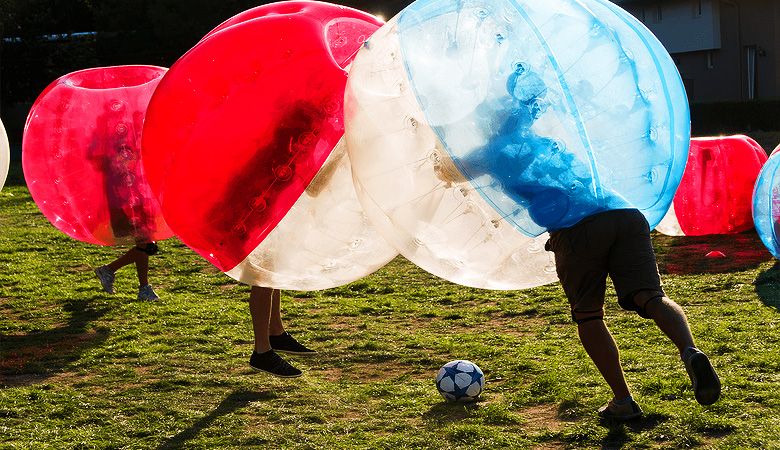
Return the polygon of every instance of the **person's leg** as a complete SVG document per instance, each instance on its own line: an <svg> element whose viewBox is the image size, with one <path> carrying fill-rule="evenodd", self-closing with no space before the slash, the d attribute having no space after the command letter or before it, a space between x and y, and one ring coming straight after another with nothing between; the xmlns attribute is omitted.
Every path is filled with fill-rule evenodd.
<svg viewBox="0 0 780 450"><path fill-rule="evenodd" d="M619 359L619 353L616 343L603 320L607 273L608 253L614 238L614 228L605 216L600 215L569 229L551 233L550 248L555 254L557 272L564 291L570 303L572 318L577 325L579 338L585 350L611 389L615 400L622 400L631 395Z"/></svg>
<svg viewBox="0 0 780 450"><path fill-rule="evenodd" d="M619 237L610 256L610 275L614 283L619 303L624 309L635 311L642 317L652 319L662 332L669 337L676 347L691 379L696 399L700 403L706 405L713 403L719 398L721 387L719 379L707 356L694 347L693 337L685 314L681 307L666 296L661 286L655 255L651 240L649 226L643 215L638 210L625 210L619 226Z"/></svg>
<svg viewBox="0 0 780 450"><path fill-rule="evenodd" d="M616 400L624 399L630 396L630 391L625 379L624 374L619 358L618 348L604 321L599 318L578 323L578 334L582 344L588 354L611 389Z"/></svg>
<svg viewBox="0 0 780 450"><path fill-rule="evenodd" d="M269 334L274 298L274 290L270 288L252 286L250 294L249 306L254 336L254 350L250 358L250 366L257 370L264 371L276 376L286 378L298 377L302 374L300 370L292 366L273 350L269 338Z"/></svg>
<svg viewBox="0 0 780 450"><path fill-rule="evenodd" d="M137 275L139 283L138 299L141 300L152 301L160 299L149 282L148 280L149 262L149 254L143 251L138 251L139 254L135 260Z"/></svg>
<svg viewBox="0 0 780 450"><path fill-rule="evenodd" d="M273 289L271 304L271 308L269 330L269 341L272 349L278 352L301 355L312 355L317 352L298 342L290 333L286 332L281 318L280 297L280 289Z"/></svg>
<svg viewBox="0 0 780 450"><path fill-rule="evenodd" d="M685 350L695 346L690 328L685 314L681 307L675 302L665 296L659 296L657 292L651 291L640 291L634 295L634 301L645 313L648 317L652 319L662 332L674 343L682 357Z"/></svg>
<svg viewBox="0 0 780 450"><path fill-rule="evenodd" d="M572 319L577 324L579 338L584 348L613 393L613 399L597 411L601 417L618 420L629 420L640 416L643 412L631 396L619 358L618 348L604 321L604 302L608 269L609 253L615 239L615 229L611 213L602 213L585 220L571 228L551 233L549 249L554 251L558 275L571 307Z"/></svg>
<svg viewBox="0 0 780 450"><path fill-rule="evenodd" d="M101 283L104 291L110 294L114 294L114 284L116 271L125 266L135 263L139 255L146 256L135 247L129 250L119 257L110 263L99 267L95 269L95 273Z"/></svg>
<svg viewBox="0 0 780 450"><path fill-rule="evenodd" d="M149 284L148 278L149 262L149 256L145 253L136 249L137 254L135 262L139 284L139 288L145 286Z"/></svg>
<svg viewBox="0 0 780 450"><path fill-rule="evenodd" d="M108 268L113 272L115 272L124 266L136 263L137 259L142 256L146 256L144 253L135 247L133 247L121 256L110 263L104 266Z"/></svg>
<svg viewBox="0 0 780 450"><path fill-rule="evenodd" d="M280 298L280 289L273 289L271 295L271 308L269 328L269 335L277 336L283 334L285 331L281 317Z"/></svg>
<svg viewBox="0 0 780 450"><path fill-rule="evenodd" d="M258 353L263 353L271 350L269 338L269 331L272 309L272 301L273 289L262 287L252 286L249 299L249 306L253 329L254 337L254 351Z"/></svg>
<svg viewBox="0 0 780 450"><path fill-rule="evenodd" d="M640 308L643 314L652 319L663 333L668 336L678 349L682 361L691 380L696 400L703 405L709 405L718 400L721 392L721 385L718 375L705 354L695 347L691 331L685 313L679 305L667 297L659 295L651 291L640 291L634 295L633 300Z"/></svg>
<svg viewBox="0 0 780 450"><path fill-rule="evenodd" d="M618 347L602 318L578 322L578 333L583 346L590 357L613 392L613 399L599 409L598 413L602 418L623 421L633 419L642 415L643 411L634 400L627 384L619 357Z"/></svg>
<svg viewBox="0 0 780 450"><path fill-rule="evenodd" d="M654 320L657 325L675 344L681 354L685 348L693 346L693 341L686 317L682 309L667 297L662 288L654 250L652 244L649 225L643 215L638 210L625 210L619 217L618 228L620 232L610 255L610 276L613 280L619 303L623 309L637 312L641 317Z"/></svg>

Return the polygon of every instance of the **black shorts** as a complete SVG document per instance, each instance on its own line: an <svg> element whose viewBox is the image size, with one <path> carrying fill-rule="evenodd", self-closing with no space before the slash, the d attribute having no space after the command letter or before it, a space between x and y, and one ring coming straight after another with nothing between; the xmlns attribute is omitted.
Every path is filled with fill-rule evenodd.
<svg viewBox="0 0 780 450"><path fill-rule="evenodd" d="M135 248L140 251L150 256L156 255L158 253L159 249L158 245L154 242L149 242L151 243L137 244Z"/></svg>
<svg viewBox="0 0 780 450"><path fill-rule="evenodd" d="M607 275L612 279L620 306L624 309L638 312L640 316L647 318L645 311L634 302L634 295L640 291L649 291L652 296L664 296L654 251L651 242L649 225L641 212L635 209L622 209L598 213L583 220L571 227L550 232L547 249L554 251L557 272L563 288L570 302L572 317L575 322L603 318L603 314Z"/></svg>

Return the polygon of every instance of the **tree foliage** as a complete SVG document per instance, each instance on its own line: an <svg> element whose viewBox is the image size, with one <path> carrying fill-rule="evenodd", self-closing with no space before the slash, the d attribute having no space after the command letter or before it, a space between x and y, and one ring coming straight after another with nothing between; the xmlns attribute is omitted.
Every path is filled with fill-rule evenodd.
<svg viewBox="0 0 780 450"><path fill-rule="evenodd" d="M0 36L4 37L0 49L0 67L1 99L3 104L30 102L53 80L67 73L84 68L128 64L149 64L169 67L180 56L199 41L202 36L226 19L242 11L266 2L242 0L0 0ZM338 3L390 17L412 1L408 0L373 1L348 0Z"/></svg>

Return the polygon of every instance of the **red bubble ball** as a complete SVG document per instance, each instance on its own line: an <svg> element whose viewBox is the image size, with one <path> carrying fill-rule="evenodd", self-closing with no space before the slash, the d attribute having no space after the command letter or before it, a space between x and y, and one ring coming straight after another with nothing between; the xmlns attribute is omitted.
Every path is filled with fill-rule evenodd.
<svg viewBox="0 0 780 450"><path fill-rule="evenodd" d="M151 96L167 69L153 66L115 66L89 69L73 72L54 81L40 95L30 111L24 131L22 159L25 178L33 199L47 219L57 228L77 240L100 245L130 244L161 240L171 237L172 233L163 219L158 202L147 184L140 159L140 142L145 113Z"/></svg>
<svg viewBox="0 0 780 450"><path fill-rule="evenodd" d="M305 191L344 134L343 99L347 76L346 68L362 44L382 24L376 18L354 9L313 1L295 1L269 4L244 12L220 25L177 61L163 80L151 101L143 138L144 164L153 190L158 196L167 221L182 241L221 270L227 272L242 262L275 228Z"/></svg>
<svg viewBox="0 0 780 450"><path fill-rule="evenodd" d="M692 138L688 160L684 174L673 201L673 208L656 229L666 234L692 236L714 234L730 234L743 232L753 227L752 208L752 198L754 185L762 166L767 160L766 152L755 140L743 135L697 138ZM677 223L673 224L675 218Z"/></svg>

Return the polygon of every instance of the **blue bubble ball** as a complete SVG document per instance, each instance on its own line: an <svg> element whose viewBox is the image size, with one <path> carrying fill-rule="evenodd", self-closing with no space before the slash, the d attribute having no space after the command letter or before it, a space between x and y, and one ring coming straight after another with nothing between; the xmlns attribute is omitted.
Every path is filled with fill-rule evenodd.
<svg viewBox="0 0 780 450"><path fill-rule="evenodd" d="M355 179L364 207L406 257L452 281L469 278L471 286L492 284L460 275L469 270L479 274L473 257L460 258L466 248L491 243L505 226L530 239L575 224L587 216L610 209L638 208L653 228L667 212L684 171L690 138L690 116L683 83L670 55L648 29L634 17L607 0L417 0L377 31L360 50L352 66L346 94L346 134ZM530 250L536 246L514 243L522 252L513 255L515 272L528 271L537 281L545 278L540 269L547 266ZM503 256L482 266L491 269L507 263ZM463 230L452 223L464 222ZM469 242L457 241L465 234Z"/></svg>
<svg viewBox="0 0 780 450"><path fill-rule="evenodd" d="M753 195L752 212L755 228L763 243L774 257L780 259L780 152L776 149L770 156L767 161L762 167L756 182Z"/></svg>

